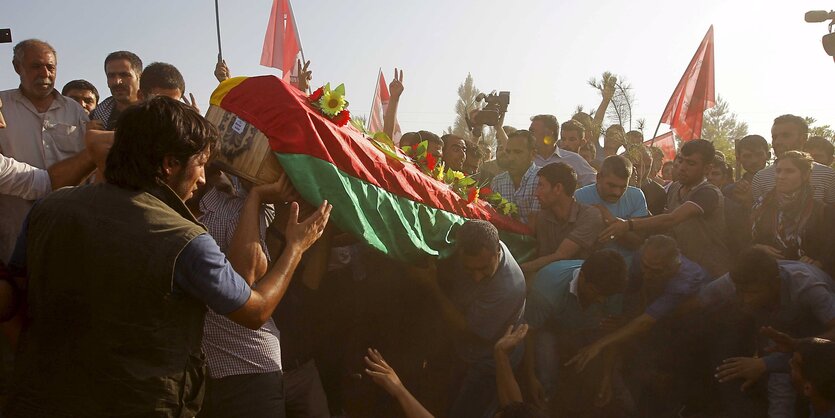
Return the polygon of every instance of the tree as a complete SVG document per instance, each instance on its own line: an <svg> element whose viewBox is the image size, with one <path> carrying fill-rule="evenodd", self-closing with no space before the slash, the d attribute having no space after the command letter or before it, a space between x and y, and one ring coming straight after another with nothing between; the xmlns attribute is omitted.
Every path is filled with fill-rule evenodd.
<svg viewBox="0 0 835 418"><path fill-rule="evenodd" d="M818 121L812 117L804 117L809 127L809 136L819 136L824 138L831 142L835 141L835 130L832 129L830 125L812 126Z"/></svg>
<svg viewBox="0 0 835 418"><path fill-rule="evenodd" d="M453 134L463 138L468 141L486 145L494 151L496 146L495 129L493 128L486 129L480 138L476 139L471 133L466 120L468 112L480 107L475 99L481 92L474 84L473 76L469 72L464 82L458 87L458 98L456 102L455 109L456 116L453 125L447 128L444 132L446 134Z"/></svg>
<svg viewBox="0 0 835 418"><path fill-rule="evenodd" d="M606 118L610 125L616 124L620 125L627 131L633 130L633 119L632 110L636 101L633 89L631 85L624 78L607 71L603 73L601 79L591 78L588 82L588 84L602 92L607 81L611 78L615 77L615 89L611 101L606 111ZM641 131L643 128L643 124L641 124Z"/></svg>
<svg viewBox="0 0 835 418"><path fill-rule="evenodd" d="M716 105L705 112L701 134L701 138L712 142L717 150L722 152L725 156L727 161L734 167L736 163L734 147L735 141L748 135L748 126L746 122L739 121L736 114L730 111L728 102L720 96L717 96Z"/></svg>

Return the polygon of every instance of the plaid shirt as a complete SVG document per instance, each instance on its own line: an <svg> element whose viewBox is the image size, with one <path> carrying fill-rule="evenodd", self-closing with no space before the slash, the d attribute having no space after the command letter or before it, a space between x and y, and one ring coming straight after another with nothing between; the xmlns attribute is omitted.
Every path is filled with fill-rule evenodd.
<svg viewBox="0 0 835 418"><path fill-rule="evenodd" d="M518 206L521 221L527 223L529 214L540 211L540 203L535 193L538 182L538 174L539 167L532 163L522 178L519 188L515 187L510 175L507 171L501 173L495 176L491 183L491 187L492 191L497 192L505 198Z"/></svg>
<svg viewBox="0 0 835 418"><path fill-rule="evenodd" d="M208 372L210 377L216 379L234 375L265 373L281 371L281 356L279 340L279 331L271 318L259 330L251 330L235 323L224 316L208 310L205 319L202 346L206 354ZM210 235L215 239L222 251L226 252L230 244L245 202L245 193L239 192L239 196L228 195L213 188L207 192L200 202L202 214L201 221L207 228ZM266 229L275 216L273 208L265 204L260 213L260 232L262 249L266 252L264 240Z"/></svg>

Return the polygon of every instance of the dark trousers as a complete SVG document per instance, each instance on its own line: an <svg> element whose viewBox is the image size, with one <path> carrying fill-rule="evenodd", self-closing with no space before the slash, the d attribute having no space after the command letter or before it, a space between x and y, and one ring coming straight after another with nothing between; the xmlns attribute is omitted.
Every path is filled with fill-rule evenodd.
<svg viewBox="0 0 835 418"><path fill-rule="evenodd" d="M321 382L318 369L314 361L310 360L299 365L284 365L285 369L284 377L286 418L329 418L328 401Z"/></svg>
<svg viewBox="0 0 835 418"><path fill-rule="evenodd" d="M233 418L237 417L258 418L285 418L284 382L281 372L238 375L230 376L218 379L207 378L205 398L199 418Z"/></svg>

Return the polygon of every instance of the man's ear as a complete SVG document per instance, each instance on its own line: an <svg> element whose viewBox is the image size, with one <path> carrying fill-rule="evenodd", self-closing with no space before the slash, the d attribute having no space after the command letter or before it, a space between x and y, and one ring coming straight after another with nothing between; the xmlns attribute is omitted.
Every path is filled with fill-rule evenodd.
<svg viewBox="0 0 835 418"><path fill-rule="evenodd" d="M172 155L164 155L162 167L163 169L163 175L167 178L179 172L182 165L178 159Z"/></svg>
<svg viewBox="0 0 835 418"><path fill-rule="evenodd" d="M12 61L15 72L16 72L19 76L21 72L19 64L16 60L13 59Z"/></svg>

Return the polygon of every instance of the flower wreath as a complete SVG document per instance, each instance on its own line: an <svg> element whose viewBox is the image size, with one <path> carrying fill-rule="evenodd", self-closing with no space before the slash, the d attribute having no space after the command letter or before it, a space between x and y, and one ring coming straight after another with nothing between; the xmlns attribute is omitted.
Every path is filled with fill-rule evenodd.
<svg viewBox="0 0 835 418"><path fill-rule="evenodd" d="M340 84L337 88L332 90L329 83L327 83L310 94L308 98L312 106L316 108L325 116L339 126L345 126L351 119L350 113L347 108L349 103L345 98L345 89L344 84Z"/></svg>

